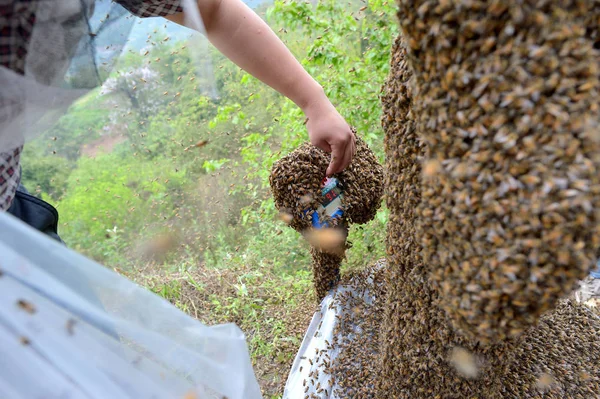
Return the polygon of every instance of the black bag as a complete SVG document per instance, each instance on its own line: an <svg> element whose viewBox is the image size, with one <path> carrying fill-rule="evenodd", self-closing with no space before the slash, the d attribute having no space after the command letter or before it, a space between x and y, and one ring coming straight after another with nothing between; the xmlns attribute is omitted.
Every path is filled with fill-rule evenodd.
<svg viewBox="0 0 600 399"><path fill-rule="evenodd" d="M16 194L10 207L7 212L15 216L24 222L52 238L64 244L57 232L58 224L58 211L51 205L40 199L29 194L24 186L20 185L17 189Z"/></svg>

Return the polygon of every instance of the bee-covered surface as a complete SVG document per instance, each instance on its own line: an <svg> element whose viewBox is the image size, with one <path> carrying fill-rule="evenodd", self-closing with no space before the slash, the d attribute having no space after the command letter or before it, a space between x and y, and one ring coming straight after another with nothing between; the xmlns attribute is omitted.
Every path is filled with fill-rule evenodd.
<svg viewBox="0 0 600 399"><path fill-rule="evenodd" d="M431 128L419 112L425 107L431 106L410 66L415 47L407 51L408 38L399 37L392 51L391 73L383 95L384 116L383 123L386 134L386 199L390 212L388 235L388 270L386 274L386 301L381 332L382 362L378 369L381 377L375 398L453 398L476 397L499 398L530 398L599 397L600 369L599 318L590 309L576 304L571 300L561 300L556 307L543 301L568 293L578 281L570 273L562 274L559 268L538 286L529 280L532 290L518 295L529 295L526 300L533 304L532 313L505 313L492 306L485 315L469 297L477 299L476 292L467 287L453 292L465 279L472 279L472 284L492 282L489 289L503 291L505 281L491 263L485 263L473 274L471 268L454 266L465 243L460 226L473 227L462 213L463 203L449 199L458 192L446 189L438 194L439 201L434 204L435 179L446 179L441 162L425 162L432 154L431 145L442 145L435 139L433 130L425 138L423 131ZM472 315L481 327L465 335L455 328L456 311ZM511 328L513 322L522 329L528 323L535 323L526 328L518 338L485 345L480 343ZM457 358L472 362L463 370L472 370L476 366L477 378L467 378L453 368ZM467 145L477 142L447 139L448 150L452 151L452 142L477 156L479 147ZM475 215L474 223L484 223L488 219L476 217L482 204L482 200L470 203L470 215ZM573 251L566 241L560 245L540 247L540 251ZM579 276L592 265L575 263L575 258L569 258ZM424 255L433 255L431 234L437 235L438 244L435 261ZM472 240L467 244L476 250L494 242ZM584 212L591 233L596 227L592 214ZM564 220L584 220L574 213ZM540 318L536 317L538 309L549 309ZM453 261L441 262L441 257L451 255ZM586 232L572 230L573 234L585 236ZM454 233L443 229L456 225ZM443 108L428 110L444 114ZM519 276L511 282L517 283L525 277ZM450 214L438 214L443 209L448 209ZM426 194L431 202L422 201ZM442 128L439 139L445 138ZM443 228L435 223L446 222ZM596 177L589 176L591 184Z"/></svg>
<svg viewBox="0 0 600 399"><path fill-rule="evenodd" d="M329 154L309 143L305 143L273 164L269 180L277 209L292 216L289 225L296 230L302 232L312 227L311 218L312 214L317 208L321 199L321 187L330 158ZM350 224L364 224L373 219L380 206L383 193L383 168L373 152L362 138L355 131L356 141L356 154L348 168L333 177L339 179L343 194L342 209L344 213L343 220Z"/></svg>
<svg viewBox="0 0 600 399"><path fill-rule="evenodd" d="M386 267L386 260L381 260L359 272L345 275L339 285L322 300L320 307L314 314L288 376L284 393L286 399L302 399L311 395L324 399L366 397L375 397L374 382L380 360L379 332L383 314L383 290L382 277Z"/></svg>
<svg viewBox="0 0 600 399"><path fill-rule="evenodd" d="M600 242L600 173L600 142L598 133L600 78L600 56L596 34L600 8L598 1L519 1L461 2L425 1L399 1L400 23L404 30L408 54L406 60L413 75L413 109L417 134L426 145L420 162L423 166L421 197L418 210L418 232L422 247L423 262L428 265L432 280L443 299L440 304L456 327L472 339L484 342L499 341L520 335L561 298L575 289L579 280L585 278L594 266Z"/></svg>
<svg viewBox="0 0 600 399"><path fill-rule="evenodd" d="M372 220L380 207L383 194L384 175L382 166L373 152L366 143L355 131L356 141L356 154L348 168L334 176L338 181L342 192L341 203L342 217L329 218L326 214L318 216L325 222L329 222L331 226L323 228L314 227L312 221L313 212L317 212L322 196L321 190L325 175L325 171L330 161L329 154L309 143L305 143L273 164L269 180L275 204L283 220L306 237L311 246L310 251L312 257L313 279L318 301L323 299L328 292L335 287L339 280L340 267L345 257L345 251L350 245L346 242L349 227L354 224L363 224Z"/></svg>
<svg viewBox="0 0 600 399"><path fill-rule="evenodd" d="M579 296L590 292L588 285L599 285L597 280L581 287L575 296L586 300L584 305L573 299L561 302L555 311L543 316L538 327L526 333L513 350L514 362L492 372L499 373L495 391L481 381L489 380L483 373L490 372L486 357L460 344L449 345L443 355L444 369L435 371L444 373L445 379L424 379L416 386L399 393L395 391L390 395L378 390L381 386L382 346L382 327L386 304L386 284L384 278L389 269L384 259L358 273L344 275L339 286L325 297L314 314L287 378L284 394L285 399L304 399L307 395L324 399L359 398L430 398L439 395L444 398L464 398L467 393L480 392L482 397L499 398L599 398L597 367L594 362L598 361L598 337L600 326L600 317L590 314L596 310L594 301L600 300L600 292L594 291L592 296ZM407 386L393 378L387 384ZM413 360L407 367L422 364ZM463 391L460 387L458 380L464 380ZM426 352L420 356L430 355Z"/></svg>

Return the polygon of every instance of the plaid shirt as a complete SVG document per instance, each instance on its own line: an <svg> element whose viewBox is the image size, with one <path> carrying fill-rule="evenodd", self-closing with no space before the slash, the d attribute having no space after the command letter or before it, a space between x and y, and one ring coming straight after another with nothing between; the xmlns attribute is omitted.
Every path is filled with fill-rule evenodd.
<svg viewBox="0 0 600 399"><path fill-rule="evenodd" d="M10 69L20 74L24 74L28 43L30 39L36 20L36 11L38 2L47 0L15 0L11 1L0 0L0 65ZM11 204L20 181L20 156L23 146L4 153L0 153L0 210L7 210ZM162 16L182 12L181 0L114 0L133 14L139 17L151 17Z"/></svg>

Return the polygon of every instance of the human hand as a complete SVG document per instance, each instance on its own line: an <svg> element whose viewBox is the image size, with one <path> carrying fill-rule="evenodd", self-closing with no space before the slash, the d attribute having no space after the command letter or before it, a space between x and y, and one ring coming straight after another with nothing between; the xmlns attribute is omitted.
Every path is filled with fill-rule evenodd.
<svg viewBox="0 0 600 399"><path fill-rule="evenodd" d="M311 143L316 146L331 154L331 161L326 171L326 176L329 177L344 170L350 163L356 152L355 141L355 136L350 127L327 98L324 100L313 103L304 111L307 117L307 127L309 138Z"/></svg>
<svg viewBox="0 0 600 399"><path fill-rule="evenodd" d="M349 126L328 99L322 87L311 77L267 24L241 0L198 0L197 3L202 16L206 33L209 39L222 53L248 72L291 100L300 107L308 118L307 127L310 140L312 144L331 154L331 161L326 171L328 177L345 169L350 163L355 153L355 138ZM186 24L185 16L181 13L168 18L182 25ZM188 26L198 30L198 26Z"/></svg>

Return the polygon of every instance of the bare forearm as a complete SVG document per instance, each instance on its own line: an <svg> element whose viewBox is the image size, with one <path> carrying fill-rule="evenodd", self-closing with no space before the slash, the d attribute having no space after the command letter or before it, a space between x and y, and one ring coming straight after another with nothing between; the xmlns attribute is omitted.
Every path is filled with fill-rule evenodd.
<svg viewBox="0 0 600 399"><path fill-rule="evenodd" d="M305 110L315 98L326 99L321 87L303 68L277 36L262 19L239 0L222 0L217 19L211 25L212 30L207 30L209 39L219 50L242 68L290 99Z"/></svg>
<svg viewBox="0 0 600 399"><path fill-rule="evenodd" d="M208 38L215 47L227 57L243 69L293 101L307 113L316 101L321 103L317 106L329 105L329 101L325 95L321 86L309 75L272 30L263 20L240 0L226 0L214 1L198 0ZM174 22L183 23L183 16L181 16Z"/></svg>
<svg viewBox="0 0 600 399"><path fill-rule="evenodd" d="M306 124L310 140L314 145L332 154L330 164L325 172L329 176L339 172L349 165L355 152L355 137L347 123L330 102L321 86L308 74L266 23L240 0L196 0L208 38L218 50L242 68L296 103L304 112L308 119ZM185 25L186 20L184 14L176 14L168 18L177 23Z"/></svg>

